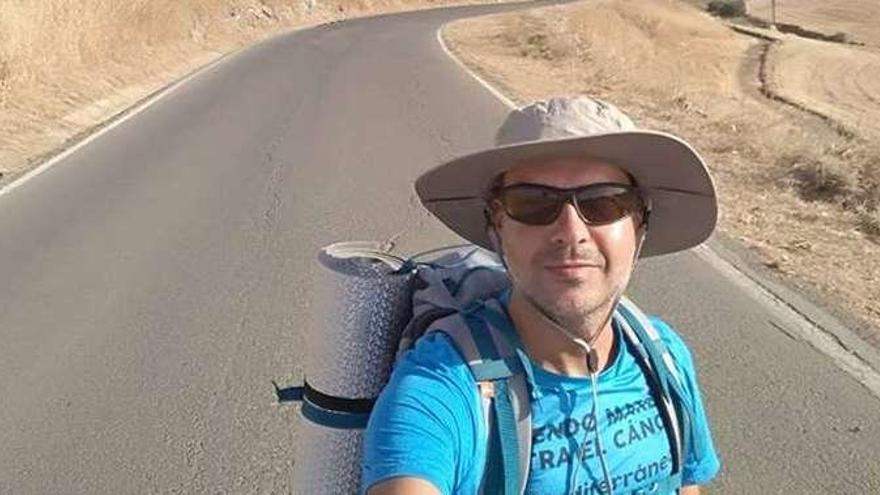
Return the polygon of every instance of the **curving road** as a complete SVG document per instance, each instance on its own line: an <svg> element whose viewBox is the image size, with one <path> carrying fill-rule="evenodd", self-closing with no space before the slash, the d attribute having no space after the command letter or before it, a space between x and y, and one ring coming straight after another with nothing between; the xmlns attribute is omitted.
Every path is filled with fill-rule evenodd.
<svg viewBox="0 0 880 495"><path fill-rule="evenodd" d="M436 40L436 30L450 19L513 8L509 5L458 8L355 20L286 35L243 51L204 72L0 199L0 493L289 493L296 452L296 412L275 406L270 379L288 380L298 376L303 332L320 331L320 322L310 313L316 249L333 241L352 239L392 240L404 254L452 240L451 234L419 208L410 185L418 174L444 158L488 145L507 108L449 59ZM734 281L703 253L672 256L642 265L633 294L637 299L678 326L694 347L724 469L715 493L880 493L880 401L835 362L812 348L765 300Z"/></svg>

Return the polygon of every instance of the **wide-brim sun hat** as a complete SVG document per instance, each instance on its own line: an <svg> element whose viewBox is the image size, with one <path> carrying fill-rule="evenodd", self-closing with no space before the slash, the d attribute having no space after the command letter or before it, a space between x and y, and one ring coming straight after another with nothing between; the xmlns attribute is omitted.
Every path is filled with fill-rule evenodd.
<svg viewBox="0 0 880 495"><path fill-rule="evenodd" d="M717 221L717 200L713 183L704 160L687 142L671 134L637 128L629 117L611 104L585 96L551 98L513 110L503 123L496 137L496 147L459 157L431 169L416 180L415 189L423 205L453 231L468 241L490 250L494 250L487 228L486 214L488 190L498 175L516 165L544 163L552 159L578 157L615 165L630 174L651 206L648 232L639 256L648 257L676 252L699 245L711 235Z"/></svg>

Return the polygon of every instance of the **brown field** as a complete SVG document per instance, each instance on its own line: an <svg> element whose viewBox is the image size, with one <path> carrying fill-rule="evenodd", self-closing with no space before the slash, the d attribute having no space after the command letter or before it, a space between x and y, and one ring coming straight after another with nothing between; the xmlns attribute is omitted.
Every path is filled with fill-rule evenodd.
<svg viewBox="0 0 880 495"><path fill-rule="evenodd" d="M468 2L453 0L307 0L296 2L277 0L30 0L26 1L0 0L0 184L21 173L106 120L171 82L230 51L293 27L311 25L359 15Z"/></svg>
<svg viewBox="0 0 880 495"><path fill-rule="evenodd" d="M780 95L794 102L831 118L835 123L875 141L880 137L880 79L880 2L872 0L777 0L777 21L798 26L826 34L844 33L849 40L865 45L839 44L801 38L790 35L781 37L782 42L773 47L770 57L769 81ZM754 17L770 20L770 0L753 0L748 2L749 10Z"/></svg>
<svg viewBox="0 0 880 495"><path fill-rule="evenodd" d="M880 2L873 0L776 0L777 8L777 22L797 25L826 34L845 33L854 41L880 47ZM754 16L769 21L771 17L771 0L747 0L749 13Z"/></svg>
<svg viewBox="0 0 880 495"><path fill-rule="evenodd" d="M877 122L880 111L859 101L875 93L858 89L876 82L852 77L849 62L836 65L838 45L810 52L806 45L789 48L787 34L780 45L737 33L688 3L671 0L602 0L459 21L446 27L443 35L454 52L468 65L520 103L557 94L588 93L610 100L630 112L643 126L671 131L688 139L708 158L718 190L721 206L720 229L756 251L765 264L797 286L817 290L835 304L872 325L854 329L876 345L880 343L880 265L880 233L877 208L880 197L880 164L874 144L856 124L850 133L824 112L852 123L865 119ZM853 52L846 57L854 64L874 65L874 52ZM829 63L818 65L797 55L802 50ZM823 80L816 72L839 72ZM820 105L833 90L833 104ZM837 85L848 76L850 86ZM801 100L802 106L779 93Z"/></svg>
<svg viewBox="0 0 880 495"><path fill-rule="evenodd" d="M772 69L771 78L778 92L785 97L828 116L849 130L861 133L873 140L880 138L880 77L880 50L867 47L857 47L806 39L794 39L789 36L771 53Z"/></svg>

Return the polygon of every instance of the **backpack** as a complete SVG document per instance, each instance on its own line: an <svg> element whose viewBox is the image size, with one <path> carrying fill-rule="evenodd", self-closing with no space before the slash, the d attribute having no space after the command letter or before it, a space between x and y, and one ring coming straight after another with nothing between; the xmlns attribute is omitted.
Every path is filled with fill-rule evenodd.
<svg viewBox="0 0 880 495"><path fill-rule="evenodd" d="M511 331L504 309L494 296L510 287L505 268L494 253L471 244L438 249L417 255L403 262L397 272L413 274L410 289L412 315L401 331L394 362L413 346L420 337L430 332L440 331L449 336L468 365L478 386L488 438L487 462L479 493L513 495L524 494L528 480L532 434L531 426L532 372L530 363L515 333ZM671 447L673 463L672 476L651 488L654 493L670 493L681 487L681 471L691 440L692 411L677 367L650 320L629 299L622 297L613 317L625 337L626 344L634 350L662 417ZM280 402L295 401L302 403L302 415L312 423L335 430L362 430L366 425L374 399L348 399L328 396L305 384L301 387L275 388ZM343 491L337 485L334 490L355 493L358 487ZM306 489L315 493L314 485Z"/></svg>

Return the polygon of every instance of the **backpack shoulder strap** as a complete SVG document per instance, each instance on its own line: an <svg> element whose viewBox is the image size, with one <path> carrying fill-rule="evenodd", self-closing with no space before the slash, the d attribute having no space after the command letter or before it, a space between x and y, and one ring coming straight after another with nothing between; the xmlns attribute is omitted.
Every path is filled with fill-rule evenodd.
<svg viewBox="0 0 880 495"><path fill-rule="evenodd" d="M433 323L428 331L442 331L452 339L477 382L488 439L486 467L480 491L484 494L520 495L526 491L531 453L531 409L529 388L521 360L499 325L510 325L505 321L499 320L490 303L478 302L471 305L465 310L446 317Z"/></svg>
<svg viewBox="0 0 880 495"><path fill-rule="evenodd" d="M690 446L690 431L692 424L692 415L688 399L684 394L681 374L661 337L645 314L629 299L622 297L615 314L616 319L628 341L632 344L649 375L648 380L655 388L661 400L658 406L670 428L674 463L673 476L680 476L683 464Z"/></svg>

